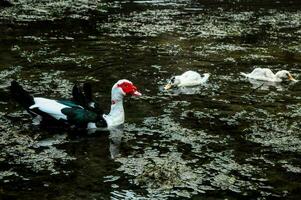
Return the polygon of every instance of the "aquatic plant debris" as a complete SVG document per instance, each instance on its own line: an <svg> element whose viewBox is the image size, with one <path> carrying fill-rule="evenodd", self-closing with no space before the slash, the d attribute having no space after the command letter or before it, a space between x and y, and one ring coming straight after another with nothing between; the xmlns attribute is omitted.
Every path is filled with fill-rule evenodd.
<svg viewBox="0 0 301 200"><path fill-rule="evenodd" d="M98 1L72 0L50 1L16 0L13 7L0 8L0 52L1 56L0 65L0 196L9 199L33 199L42 198L75 199L278 199L300 199L301 147L300 135L301 95L300 82L275 84L252 81L240 76L240 72L250 72L257 67L265 67L275 71L285 69L290 71L296 79L300 80L301 75L301 10L293 1L260 0L220 1L211 0L193 1L175 0ZM31 94L57 99L71 99L71 87L76 82L91 82L97 100L106 112L110 96L111 84L122 77L132 80L144 94L140 99L125 100L127 114L125 128L117 136L107 132L90 135L75 131L70 133L65 130L39 128L33 125L30 116L8 96L10 81L17 79ZM193 88L183 88L167 91L161 89L171 76L183 73L188 70L211 74L208 84Z"/></svg>
<svg viewBox="0 0 301 200"><path fill-rule="evenodd" d="M21 179L26 180L30 178L23 175L21 171L17 170L18 166L23 166L29 170L38 173L38 172L47 171L51 174L61 174L59 173L67 174L67 172L63 172L56 168L57 163L65 164L75 159L74 157L70 156L63 150L57 148L53 146L49 146L42 150L41 150L35 145L38 143L37 138L40 136L36 135L30 136L18 131L18 125L13 127L6 127L5 130L1 130L1 136L0 145L2 150L0 154L0 162L3 166L4 163L12 167L7 171L1 171L2 176L0 176L1 180L7 180L7 178L12 176L21 177ZM7 124L7 121L1 120L1 124ZM13 132L16 134L9 134ZM62 140L61 142L67 142ZM17 172L13 170L19 171Z"/></svg>
<svg viewBox="0 0 301 200"><path fill-rule="evenodd" d="M66 18L75 19L88 20L97 14L100 15L107 12L105 8L106 7L104 2L99 0L45 0L41 1L29 0L14 0L14 6L4 9L0 9L0 20L8 20L18 22L48 21L57 20Z"/></svg>
<svg viewBox="0 0 301 200"><path fill-rule="evenodd" d="M163 198L180 196L189 198L193 195L215 190L228 190L239 193L247 193L247 191L255 191L262 187L267 187L265 178L260 178L260 173L261 169L248 163L242 164L236 163L234 159L233 151L222 151L218 153L213 153L210 149L210 145L227 145L228 141L224 139L217 143L216 138L204 137L204 135L195 135L196 139L192 140L192 136L188 136L186 130L182 128L176 128L171 119L165 121L161 126L166 123L173 126L163 128L164 139L160 139L161 142L160 147L166 147L171 151L167 153L161 153L157 146L150 147L146 148L142 154L137 154L126 157L117 158L116 161L121 162L122 166L118 170L122 171L134 178L133 183L141 186L149 191L148 198ZM183 159L185 153L181 153L171 144L179 141L190 144L194 155L194 159ZM251 184L257 176L258 184ZM156 119L158 124L160 126L160 119ZM157 130L151 129L155 132L159 132L161 128ZM239 177L233 175L239 173ZM201 141L203 145L197 144ZM144 132L148 130L144 128ZM270 193L266 190L266 194ZM164 137L170 137L169 139ZM187 192L191 190L193 192Z"/></svg>

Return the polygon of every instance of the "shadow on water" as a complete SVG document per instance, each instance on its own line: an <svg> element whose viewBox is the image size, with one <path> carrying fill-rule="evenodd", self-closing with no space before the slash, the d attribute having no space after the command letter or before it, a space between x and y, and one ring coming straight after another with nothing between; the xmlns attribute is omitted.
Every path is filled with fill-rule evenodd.
<svg viewBox="0 0 301 200"><path fill-rule="evenodd" d="M295 1L238 1L121 1L92 3L90 13L85 5L69 5L61 1L45 1L43 5L37 4L31 8L25 6L1 8L0 13L0 58L0 195L2 199L208 199L300 199L301 149L301 137L300 82L294 83L268 84L246 79L240 76L240 72L249 72L256 67L267 67L275 71L287 68L297 79L301 80L301 25L301 12L299 3ZM8 97L8 87L11 80L16 79L34 95L55 98L70 98L72 85L76 82L92 81L96 97L105 111L109 110L111 83L124 77L135 83L143 93L142 98L125 98L126 123L122 127L109 131L97 131L92 134L75 130L53 128L49 129L33 126L29 115ZM165 92L162 88L170 77L183 73L188 69L211 74L207 84L193 88L182 88ZM59 8L56 12L52 12L53 5ZM58 17L60 13L65 13L63 18ZM17 0L18 5L25 1ZM13 12L20 15L10 16Z"/></svg>

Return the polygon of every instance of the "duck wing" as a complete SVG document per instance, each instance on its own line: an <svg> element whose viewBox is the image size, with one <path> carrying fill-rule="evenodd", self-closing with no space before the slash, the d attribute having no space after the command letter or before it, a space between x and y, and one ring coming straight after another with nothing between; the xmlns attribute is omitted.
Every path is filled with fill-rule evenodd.
<svg viewBox="0 0 301 200"><path fill-rule="evenodd" d="M62 108L62 113L67 116L67 121L71 124L75 124L78 126L84 126L86 127L88 123L94 123L98 126L96 127L107 127L107 123L105 119L103 118L101 114L96 113L92 111L79 108L64 108L63 110Z"/></svg>
<svg viewBox="0 0 301 200"><path fill-rule="evenodd" d="M89 110L100 114L103 114L103 110L101 109L99 104L94 100L93 96L92 87L90 83L84 83L82 87L81 87L77 84L75 84L72 90L73 99L80 105Z"/></svg>
<svg viewBox="0 0 301 200"><path fill-rule="evenodd" d="M72 91L72 97L74 101L80 105L85 107L87 103L87 102L86 98L79 85L77 83L73 86Z"/></svg>
<svg viewBox="0 0 301 200"><path fill-rule="evenodd" d="M179 86L192 86L199 85L201 82L201 75L199 73L192 71L188 71L184 73L180 76L180 82Z"/></svg>
<svg viewBox="0 0 301 200"><path fill-rule="evenodd" d="M274 73L269 69L267 68L257 68L255 69L249 74L248 75L249 78L251 78L263 81L272 81L275 77Z"/></svg>
<svg viewBox="0 0 301 200"><path fill-rule="evenodd" d="M57 120L67 120L66 114L62 113L62 109L67 108L77 108L82 109L84 108L77 104L72 101L66 100L56 100L39 97L35 97L34 100L34 104L30 106L28 111L33 114L40 115L43 117L48 115Z"/></svg>
<svg viewBox="0 0 301 200"><path fill-rule="evenodd" d="M86 83L83 84L83 91L86 98L88 102L89 107L94 108L91 110L93 110L98 113L103 113L103 111L100 106L99 103L96 102L93 95L92 85L91 84L86 82Z"/></svg>
<svg viewBox="0 0 301 200"><path fill-rule="evenodd" d="M87 110L79 108L64 108L60 111L65 115L66 115L67 121L71 123L72 124L86 124L90 122L96 122L101 119L101 116L97 114L94 112Z"/></svg>
<svg viewBox="0 0 301 200"><path fill-rule="evenodd" d="M267 68L264 68L264 73L266 78L274 78L275 76L276 75L272 72L273 71Z"/></svg>
<svg viewBox="0 0 301 200"><path fill-rule="evenodd" d="M273 77L274 75L274 74L270 69L266 68L256 68L248 75L255 77Z"/></svg>
<svg viewBox="0 0 301 200"><path fill-rule="evenodd" d="M87 100L91 102L92 100L93 102L93 100L92 85L89 83L87 82L83 84L83 91L85 96Z"/></svg>

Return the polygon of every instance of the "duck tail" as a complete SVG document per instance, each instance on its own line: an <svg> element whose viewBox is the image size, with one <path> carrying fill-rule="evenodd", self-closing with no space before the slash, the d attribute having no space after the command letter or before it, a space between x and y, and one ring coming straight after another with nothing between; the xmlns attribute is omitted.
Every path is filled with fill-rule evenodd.
<svg viewBox="0 0 301 200"><path fill-rule="evenodd" d="M245 73L241 72L240 72L241 75L245 77L249 76Z"/></svg>
<svg viewBox="0 0 301 200"><path fill-rule="evenodd" d="M25 90L24 90L22 86L14 80L14 81L11 82L10 91L13 98L22 106L26 109L29 109L29 107L35 104L33 96L32 96Z"/></svg>

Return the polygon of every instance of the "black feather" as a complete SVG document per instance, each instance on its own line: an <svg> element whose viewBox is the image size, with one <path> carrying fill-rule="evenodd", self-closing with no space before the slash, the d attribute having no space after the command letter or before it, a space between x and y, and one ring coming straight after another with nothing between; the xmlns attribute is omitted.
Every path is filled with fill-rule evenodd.
<svg viewBox="0 0 301 200"><path fill-rule="evenodd" d="M11 82L10 91L13 98L22 106L26 109L28 110L30 106L31 106L35 103L33 97L25 90L15 81L15 80Z"/></svg>
<svg viewBox="0 0 301 200"><path fill-rule="evenodd" d="M97 113L98 114L103 114L103 110L101 109L99 104L94 100L93 96L92 87L90 83L84 83L82 87L82 88L77 84L75 84L72 90L73 100L86 109Z"/></svg>
<svg viewBox="0 0 301 200"><path fill-rule="evenodd" d="M78 104L83 106L84 106L84 108L87 103L85 96L78 85L79 84L75 84L72 89L72 92L73 100L78 103Z"/></svg>
<svg viewBox="0 0 301 200"><path fill-rule="evenodd" d="M92 102L93 100L92 87L90 83L84 83L83 86L83 91L86 98L89 102Z"/></svg>
<svg viewBox="0 0 301 200"><path fill-rule="evenodd" d="M79 108L63 108L61 112L67 116L67 120L72 124L72 123L79 124L86 124L90 122L96 122L103 117L95 113L94 112Z"/></svg>

